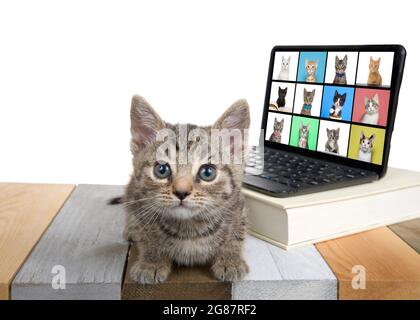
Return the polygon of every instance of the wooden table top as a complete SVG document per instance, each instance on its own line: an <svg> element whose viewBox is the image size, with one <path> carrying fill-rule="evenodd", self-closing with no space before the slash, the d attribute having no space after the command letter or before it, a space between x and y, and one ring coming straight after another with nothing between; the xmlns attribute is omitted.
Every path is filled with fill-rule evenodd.
<svg viewBox="0 0 420 320"><path fill-rule="evenodd" d="M232 283L217 282L212 276L208 267L176 268L166 283L155 286L138 284L131 280L126 270L136 258L137 253L122 237L124 222L124 209L122 205L108 206L107 201L123 192L123 186L28 184L0 183L0 299L324 299L420 299L420 219L405 222L387 227L383 227L301 248L286 251L249 235L245 243L244 254L251 271L243 281Z"/></svg>

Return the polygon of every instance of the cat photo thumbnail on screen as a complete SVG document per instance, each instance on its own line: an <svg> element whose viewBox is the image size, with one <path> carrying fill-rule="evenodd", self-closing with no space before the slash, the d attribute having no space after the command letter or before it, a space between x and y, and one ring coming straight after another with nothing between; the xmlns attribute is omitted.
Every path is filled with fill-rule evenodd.
<svg viewBox="0 0 420 320"><path fill-rule="evenodd" d="M276 52L275 55L274 65L273 72L273 80L296 81L297 69L298 65L299 53L298 51L294 52Z"/></svg>
<svg viewBox="0 0 420 320"><path fill-rule="evenodd" d="M269 112L267 120L267 126L265 139L272 142L280 143L285 144L289 144L290 131L291 127L291 115L287 114L277 113L273 112Z"/></svg>
<svg viewBox="0 0 420 320"><path fill-rule="evenodd" d="M328 52L327 65L326 73L325 78L325 83L333 84L346 85L354 85L355 83L357 67L359 53L356 51L345 51L343 52Z"/></svg>
<svg viewBox="0 0 420 320"><path fill-rule="evenodd" d="M273 81L271 87L270 101L269 108L270 111L279 111L283 112L292 113L293 109L294 100L295 92L295 88L296 84L287 82L277 82Z"/></svg>
<svg viewBox="0 0 420 320"><path fill-rule="evenodd" d="M293 114L299 114L318 117L320 116L321 107L323 92L323 86L321 85L305 83L305 84L298 83L296 86L296 92L294 101L294 105Z"/></svg>
<svg viewBox="0 0 420 320"><path fill-rule="evenodd" d="M359 60L357 74L357 85L375 87L379 87L390 88L391 84L392 74L394 59L394 52L360 52L359 56Z"/></svg>
<svg viewBox="0 0 420 320"><path fill-rule="evenodd" d="M321 120L319 129L317 150L321 152L325 152L331 154L344 157L347 157L348 146L350 130L350 124L342 122L333 121L327 120Z"/></svg>
<svg viewBox="0 0 420 320"><path fill-rule="evenodd" d="M300 54L299 61L297 81L301 82L320 83L324 82L325 71L327 52L301 52Z"/></svg>

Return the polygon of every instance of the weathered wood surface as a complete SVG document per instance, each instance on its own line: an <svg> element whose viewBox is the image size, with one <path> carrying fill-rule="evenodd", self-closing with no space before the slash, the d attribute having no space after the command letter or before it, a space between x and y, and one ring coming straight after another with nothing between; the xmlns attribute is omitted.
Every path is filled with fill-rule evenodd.
<svg viewBox="0 0 420 320"><path fill-rule="evenodd" d="M15 275L25 260L66 200L74 188L74 185L35 184L12 183L0 183L0 299L9 299L10 285Z"/></svg>
<svg viewBox="0 0 420 320"><path fill-rule="evenodd" d="M390 229L395 233L409 245L420 254L420 218L396 224L389 226Z"/></svg>
<svg viewBox="0 0 420 320"><path fill-rule="evenodd" d="M122 237L124 222L123 209L121 205L108 205L106 201L123 193L123 187L119 186L87 185L79 185L74 191L15 278L12 285L12 299L120 299L122 282L128 249L128 244ZM57 273L54 268L60 268L65 267L65 289L53 289L52 282L58 284L63 283L62 272Z"/></svg>
<svg viewBox="0 0 420 320"><path fill-rule="evenodd" d="M126 300L148 300L152 299L169 300L196 300L200 299L213 300L220 300L231 299L231 283L217 281L212 275L208 266L196 267L178 267L174 268L167 281L163 283L155 285L141 285L131 279L129 271L133 263L137 260L138 252L136 246L132 246L131 248L127 266L127 272L125 278L123 287L122 298Z"/></svg>
<svg viewBox="0 0 420 320"><path fill-rule="evenodd" d="M248 235L246 241L244 255L251 271L243 281L232 283L220 282L215 280L208 267L180 268L175 269L166 282L158 285L141 285L132 280L128 272L126 274L122 295L123 299L266 299L337 299L337 282L335 277L316 249L312 246L291 251L285 251ZM134 249L129 257L127 271L137 258L137 249Z"/></svg>
<svg viewBox="0 0 420 320"><path fill-rule="evenodd" d="M250 272L244 280L233 284L233 299L337 299L337 280L329 267L318 252L313 245L303 248L298 248L288 251L279 248L256 238L248 236L245 246L245 257L247 262L250 267Z"/></svg>
<svg viewBox="0 0 420 320"><path fill-rule="evenodd" d="M420 256L414 249L409 246L387 227L377 229L317 244L317 248L333 270L339 282L339 299L420 299Z"/></svg>

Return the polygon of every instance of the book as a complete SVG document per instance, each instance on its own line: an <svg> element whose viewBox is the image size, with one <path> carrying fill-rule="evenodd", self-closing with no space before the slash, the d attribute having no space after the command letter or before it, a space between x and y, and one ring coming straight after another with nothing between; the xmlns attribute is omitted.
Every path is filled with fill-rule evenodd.
<svg viewBox="0 0 420 320"><path fill-rule="evenodd" d="M263 240L285 249L311 244L355 233L420 217L420 173L402 169L388 168L387 174L381 179L370 183L328 191L286 198L276 198L244 188L243 192L246 198L251 234Z"/></svg>

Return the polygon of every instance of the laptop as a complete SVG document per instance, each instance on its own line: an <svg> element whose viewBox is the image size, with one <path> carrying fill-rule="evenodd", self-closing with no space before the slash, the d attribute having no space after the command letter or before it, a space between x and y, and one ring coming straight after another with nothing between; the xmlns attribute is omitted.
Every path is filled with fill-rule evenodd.
<svg viewBox="0 0 420 320"><path fill-rule="evenodd" d="M246 163L244 182L245 187L276 197L286 197L323 191L375 181L385 175L388 161L400 87L402 79L406 53L404 47L397 45L362 45L360 46L277 46L272 49L269 68L262 122L262 145L252 148Z"/></svg>

